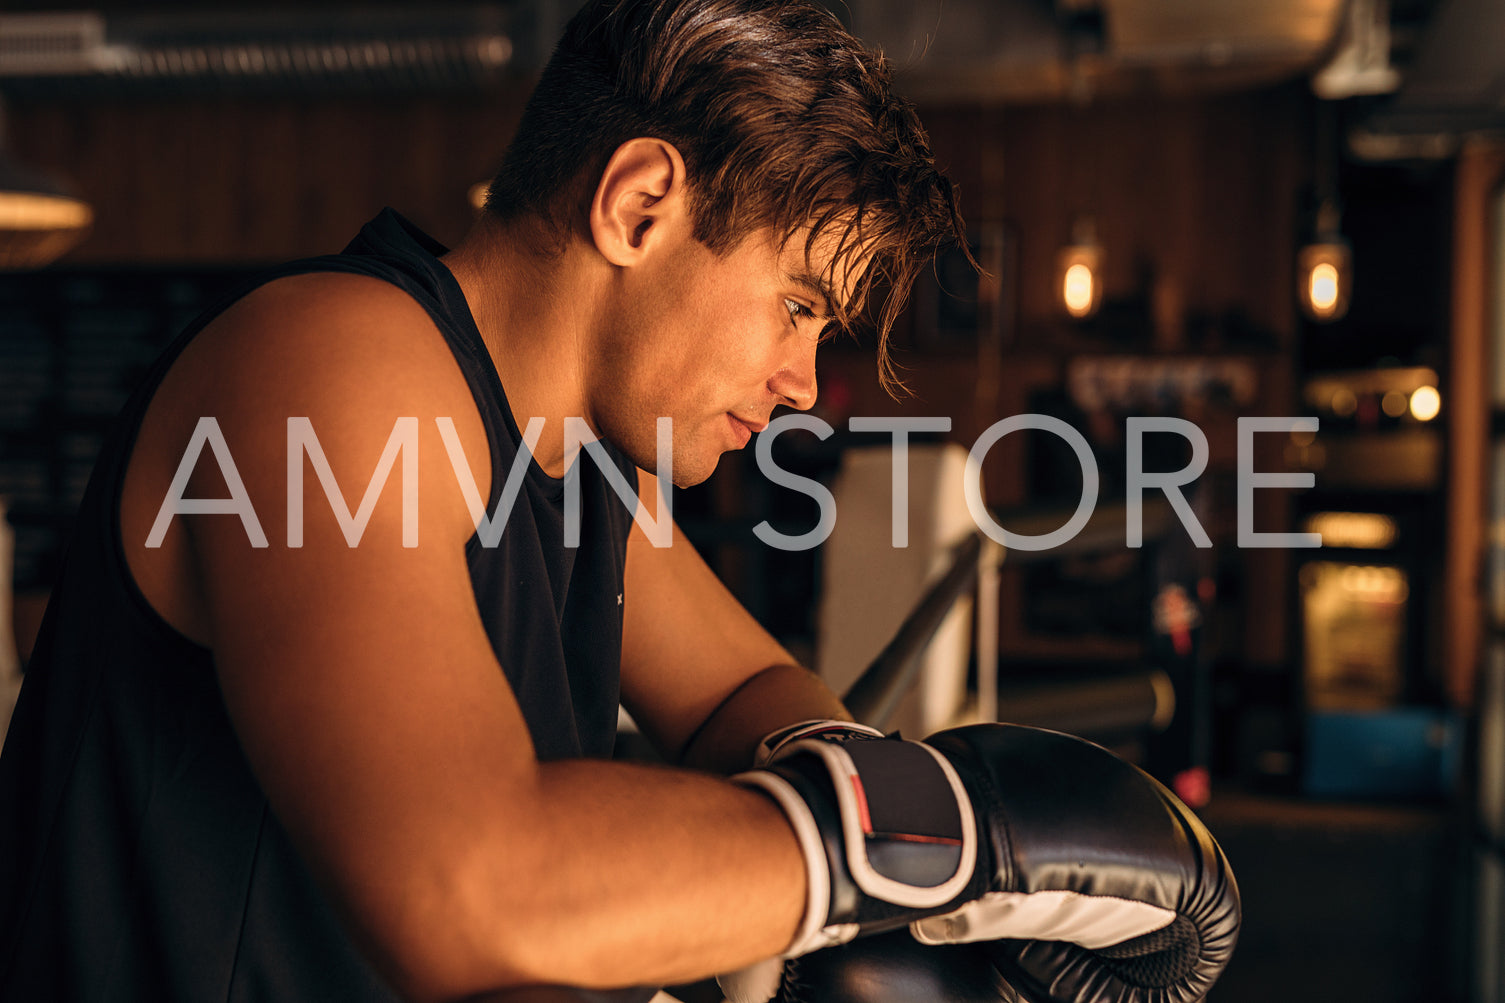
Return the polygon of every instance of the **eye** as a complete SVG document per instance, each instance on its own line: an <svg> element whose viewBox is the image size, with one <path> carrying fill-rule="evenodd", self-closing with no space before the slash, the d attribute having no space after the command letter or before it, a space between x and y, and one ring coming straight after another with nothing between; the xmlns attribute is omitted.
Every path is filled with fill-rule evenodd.
<svg viewBox="0 0 1505 1003"><path fill-rule="evenodd" d="M800 320L805 319L814 318L815 314L811 309L796 301L786 298L784 302L792 321L797 327Z"/></svg>

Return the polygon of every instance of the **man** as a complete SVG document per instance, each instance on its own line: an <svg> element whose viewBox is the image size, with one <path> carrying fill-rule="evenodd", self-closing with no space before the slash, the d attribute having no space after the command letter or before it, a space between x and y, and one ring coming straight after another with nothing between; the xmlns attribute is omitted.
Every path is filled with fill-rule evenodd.
<svg viewBox="0 0 1505 1003"><path fill-rule="evenodd" d="M849 320L880 277L902 290L931 249L961 233L954 200L911 109L890 93L886 68L818 7L786 1L594 2L576 17L537 90L483 216L459 247L444 254L389 215L367 228L357 250L423 274L425 252L443 260L418 280L332 258L293 270L238 299L171 354L102 463L28 679L0 775L0 997L374 999L394 989L418 998L450 998L520 983L663 984L735 968L787 948L804 911L804 866L781 810L763 794L703 774L576 758L608 752L619 697L670 761L720 772L748 767L760 736L794 720L845 717L839 702L738 607L686 544L655 548L611 491L589 454L580 456L585 533L577 550L559 545L568 418L581 418L652 507L656 476L695 484L784 406L812 406L817 341ZM404 418L413 418L417 546L406 546L400 493L383 491L353 547L319 478L303 477L300 545L290 545L286 484L322 456L347 499L359 493ZM455 457L494 515L524 427L544 419L519 497L495 546L482 546ZM658 468L657 417L673 418L672 471ZM250 502L193 515L193 500L229 498ZM290 419L306 419L312 436L290 451Z"/></svg>
<svg viewBox="0 0 1505 1003"><path fill-rule="evenodd" d="M807 0L592 0L573 20L534 94L477 226L450 252L387 211L340 255L291 264L190 327L157 365L100 457L0 760L0 999L303 1000L460 999L514 986L658 986L736 970L737 998L767 999L766 962L928 917L920 941L1052 939L1066 945L996 962L1052 983L1059 963L1087 994L1103 985L1093 947L1129 943L1128 959L1176 948L1172 977L1202 993L1231 950L1237 900L1217 846L1143 777L1084 744L988 730L928 744L850 735L840 702L742 611L685 543L648 537L658 478L694 484L767 422L775 406L812 406L817 342L852 319L876 285L893 289L877 312L885 332L918 266L963 233L951 188L935 168L913 109L892 95L885 65ZM1000 851L998 790L1018 785L1018 806L1049 822L1009 837L1033 861L1032 831L1064 862L1036 875ZM677 770L608 762L619 701ZM828 722L786 737L777 762L730 783L714 775L752 767L764 736L806 720ZM1111 961L1142 992L1159 991L1162 968ZM1153 880L1123 861L1161 859ZM623 503L635 479L645 519Z"/></svg>

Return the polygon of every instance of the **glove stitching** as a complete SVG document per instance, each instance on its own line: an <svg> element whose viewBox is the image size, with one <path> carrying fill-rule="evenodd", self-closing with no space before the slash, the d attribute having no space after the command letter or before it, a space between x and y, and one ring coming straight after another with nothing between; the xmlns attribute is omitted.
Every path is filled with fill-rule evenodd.
<svg viewBox="0 0 1505 1003"><path fill-rule="evenodd" d="M995 833L1000 846L989 848L993 851L995 870L1005 870L1001 884L1005 890L1013 890L1016 883L1018 870L1012 857L1012 837L1008 819L1000 806L1004 803L1002 795L987 772L972 755L973 765L964 776L977 782L982 788L983 800L974 799L974 805L980 804L987 805L988 825L982 825L981 813L978 813L979 843L990 841ZM992 885L993 877L988 876L988 886Z"/></svg>

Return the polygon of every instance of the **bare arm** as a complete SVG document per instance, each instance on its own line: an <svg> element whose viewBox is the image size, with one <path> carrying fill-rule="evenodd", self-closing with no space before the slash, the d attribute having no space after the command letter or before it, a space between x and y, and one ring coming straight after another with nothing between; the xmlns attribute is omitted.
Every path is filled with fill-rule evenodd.
<svg viewBox="0 0 1505 1003"><path fill-rule="evenodd" d="M851 715L825 684L808 670L793 664L781 664L761 671L747 680L705 721L686 749L682 761L686 765L726 774L748 769L759 741L785 725L808 720L852 720Z"/></svg>
<svg viewBox="0 0 1505 1003"><path fill-rule="evenodd" d="M179 455L197 414L216 416L271 545L253 549L238 518L220 515L183 516L220 682L238 736L274 810L370 957L404 991L418 998L455 998L505 987L548 982L600 987L690 980L775 954L789 943L804 905L802 856L780 810L762 796L699 773L596 762L537 763L519 707L490 649L472 595L462 547L473 529L432 419L452 416L480 484L487 482L485 437L467 388L437 331L415 303L375 280L322 276L275 284L236 306L198 340L160 393ZM300 548L286 545L286 418L308 416L353 508L399 416L419 417L419 547L403 548L398 485L388 484L357 547L348 547L315 476L305 477L305 540ZM224 497L214 463L200 462L188 497Z"/></svg>
<svg viewBox="0 0 1505 1003"><path fill-rule="evenodd" d="M800 666L754 619L715 576L676 527L672 547L654 548L636 524L629 538L623 646L622 702L663 755L688 766L724 773L747 769L760 738L787 724L812 719L851 719L849 714L822 680ZM639 497L656 499L656 481L652 474L639 472Z"/></svg>

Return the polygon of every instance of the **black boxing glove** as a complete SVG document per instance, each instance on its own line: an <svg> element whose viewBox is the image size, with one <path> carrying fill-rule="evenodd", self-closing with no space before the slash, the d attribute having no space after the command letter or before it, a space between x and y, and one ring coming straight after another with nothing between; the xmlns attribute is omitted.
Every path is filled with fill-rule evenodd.
<svg viewBox="0 0 1505 1003"><path fill-rule="evenodd" d="M972 795L984 831L992 845L990 891L951 912L920 919L910 926L916 939L928 945L978 942L1011 989L1030 1003L1076 1003L1104 999L1134 1003L1189 1003L1204 997L1231 957L1240 923L1240 894L1227 860L1207 829L1177 797L1143 771L1090 742L1054 732L1000 725L976 725L934 734L927 742L954 763Z"/></svg>
<svg viewBox="0 0 1505 1003"><path fill-rule="evenodd" d="M1060 958L1088 986L1098 976L1089 963L1121 947L1155 953L1168 936L1176 959L1190 959L1190 967L1168 981L1194 995L1160 997L1197 999L1227 961L1238 922L1237 892L1222 854L1189 811L1144 774L1096 745L1056 733L1005 725L978 725L942 733L926 743L864 737L832 742L798 741L784 747L769 766L734 778L770 793L788 815L806 857L809 893L805 918L784 959L910 923L916 939L929 943L987 941L1001 968L1018 967L1019 977L1048 979L1052 957L1015 942L1058 941L1077 950ZM734 1002L766 1000L776 991L764 975L756 985L735 977L722 984Z"/></svg>

